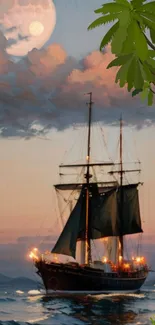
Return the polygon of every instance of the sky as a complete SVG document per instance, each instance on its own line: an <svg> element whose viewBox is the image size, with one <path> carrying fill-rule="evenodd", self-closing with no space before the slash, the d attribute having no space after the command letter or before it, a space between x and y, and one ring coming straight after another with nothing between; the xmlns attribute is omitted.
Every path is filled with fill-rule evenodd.
<svg viewBox="0 0 155 325"><path fill-rule="evenodd" d="M103 27L88 32L87 27L96 17L93 11L104 2L100 0L89 0L89 4L82 0L55 0L56 17L51 0L44 0L44 7L42 1L38 0L1 0L0 9L0 144L1 151L0 160L0 195L1 199L0 218L1 222L0 239L0 259L4 261L2 272L7 272L10 257L5 251L10 251L12 256L17 256L22 261L26 259L27 249L33 244L38 243L38 236L51 236L51 243L48 238L49 250L53 239L57 236L61 228L58 220L53 184L59 181L58 172L59 174L58 164L65 162L73 162L77 159L85 159L85 144L87 132L83 123L87 121L88 111L85 102L89 99L84 94L92 90L94 104L93 119L105 134L110 155L115 160L115 156L119 134L118 125L121 112L124 122L124 144L125 148L124 159L134 161L139 159L142 164L142 173L141 180L145 182L140 191L140 199L143 225L146 235L152 238L155 231L154 211L155 165L155 152L154 148L155 138L155 106L148 108L146 104L137 98L133 99L126 89L120 89L115 83L116 68L106 70L107 65L113 58L109 45L103 53L99 53L99 44L109 26ZM31 16L32 21L41 21L44 27L44 33L38 36L30 35L29 26ZM99 151L98 159L108 159L102 135L100 139L103 150L99 149L98 138L99 134L94 128L92 139L96 140L95 146ZM15 275L13 262L11 272ZM49 24L45 25L45 17ZM93 158L96 152L92 152Z"/></svg>

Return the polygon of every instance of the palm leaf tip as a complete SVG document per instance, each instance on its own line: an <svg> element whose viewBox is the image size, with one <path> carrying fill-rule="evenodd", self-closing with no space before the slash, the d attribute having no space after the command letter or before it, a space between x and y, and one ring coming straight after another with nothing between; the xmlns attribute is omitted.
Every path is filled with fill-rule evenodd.
<svg viewBox="0 0 155 325"><path fill-rule="evenodd" d="M113 22L114 20L118 19L118 15L116 14L107 14L109 15L102 16L98 18L89 25L87 29L89 30L98 27L107 23Z"/></svg>
<svg viewBox="0 0 155 325"><path fill-rule="evenodd" d="M119 27L119 22L116 22L105 35L102 40L100 46L100 51L102 51L102 50L111 40L113 36Z"/></svg>

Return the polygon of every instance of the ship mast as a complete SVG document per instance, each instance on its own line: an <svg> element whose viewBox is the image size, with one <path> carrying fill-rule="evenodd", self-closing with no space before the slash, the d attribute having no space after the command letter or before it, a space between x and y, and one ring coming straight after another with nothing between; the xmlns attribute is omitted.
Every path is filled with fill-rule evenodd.
<svg viewBox="0 0 155 325"><path fill-rule="evenodd" d="M91 128L92 110L92 103L93 105L92 98L92 92L88 93L90 96L90 100L88 104L89 108L89 112L88 127L88 135L87 154L87 163L86 176L85 174L86 180L86 185L87 183L86 190L86 226L85 243L85 264L90 264L91 260L91 244L90 240L89 221L89 184L91 176L90 173L90 154L91 146L90 148L91 132Z"/></svg>
<svg viewBox="0 0 155 325"><path fill-rule="evenodd" d="M123 141L123 136L122 132L123 126L122 116L121 114L120 123L120 219L122 223L123 221L123 143L122 139ZM122 258L123 260L123 236L122 233L119 237L120 245L120 255Z"/></svg>
<svg viewBox="0 0 155 325"><path fill-rule="evenodd" d="M109 174L111 175L115 175L113 174L118 173L120 177L120 187L119 185L120 196L119 215L121 224L122 226L123 220L123 207L124 203L123 186L123 177L124 173L128 173L139 172L142 170L138 169L131 169L127 170L123 169L123 123L122 116L121 114L120 123L120 159L119 163L120 167L118 171L116 170L110 171ZM119 254L121 257L120 263L123 259L124 247L123 239L123 235L122 230L120 230L119 241L120 246L119 250Z"/></svg>

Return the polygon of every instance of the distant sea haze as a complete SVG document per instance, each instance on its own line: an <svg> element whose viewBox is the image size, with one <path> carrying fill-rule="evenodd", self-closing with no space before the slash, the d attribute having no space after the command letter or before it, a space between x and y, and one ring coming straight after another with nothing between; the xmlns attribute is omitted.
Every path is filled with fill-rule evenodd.
<svg viewBox="0 0 155 325"><path fill-rule="evenodd" d="M39 287L37 286L43 287L43 286L39 280L39 277L36 277L36 280L33 280L29 278L25 277L17 277L13 278L5 276L5 275L0 273L0 288L6 288L11 286L11 287L16 289L27 288L27 287L30 288L36 289Z"/></svg>
<svg viewBox="0 0 155 325"><path fill-rule="evenodd" d="M4 274L10 277L27 277L35 281L37 276L34 267L32 261L28 258L28 253L31 248L37 246L42 252L51 250L56 240L57 236L52 236L47 236L38 237L32 236L21 236L19 240L13 243L0 244L0 273ZM154 249L154 236L144 234L143 236L140 254L145 256L147 261L151 268L151 269L155 270ZM102 243L99 243L99 247L102 257ZM134 241L132 238L132 245Z"/></svg>

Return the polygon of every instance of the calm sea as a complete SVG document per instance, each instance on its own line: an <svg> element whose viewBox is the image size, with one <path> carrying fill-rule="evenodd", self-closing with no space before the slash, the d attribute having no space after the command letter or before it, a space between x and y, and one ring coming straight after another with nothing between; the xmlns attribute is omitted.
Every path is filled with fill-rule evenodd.
<svg viewBox="0 0 155 325"><path fill-rule="evenodd" d="M155 316L155 286L150 287L143 287L140 293L135 294L117 295L113 294L91 297L92 296L65 298L54 297L50 298L43 295L43 293L36 290L32 290L28 289L24 291L20 290L16 290L9 288L1 289L0 296L0 325L36 324L53 325L76 325L89 324L98 325L102 324L106 325L115 324L136 324L138 325L143 324L150 325L150 317Z"/></svg>

